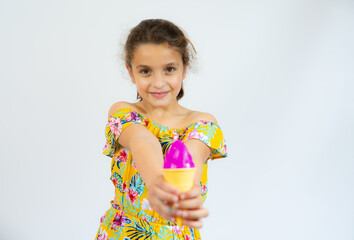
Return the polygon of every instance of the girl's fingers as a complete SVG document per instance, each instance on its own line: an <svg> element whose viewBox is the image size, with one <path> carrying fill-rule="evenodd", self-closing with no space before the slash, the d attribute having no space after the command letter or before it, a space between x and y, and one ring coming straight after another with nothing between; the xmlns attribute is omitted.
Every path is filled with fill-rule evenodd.
<svg viewBox="0 0 354 240"><path fill-rule="evenodd" d="M169 220L174 222L175 220L176 214L176 210L173 206L173 204L169 204L163 201L160 201L159 204L159 214Z"/></svg>
<svg viewBox="0 0 354 240"><path fill-rule="evenodd" d="M181 200L195 198L201 195L201 191L200 187L196 184L194 184L192 189L181 194L180 193L180 198Z"/></svg>
<svg viewBox="0 0 354 240"><path fill-rule="evenodd" d="M162 190L166 192L169 192L173 194L179 195L180 193L179 189L175 187L167 182L165 180L163 177L164 176L160 176L158 181L157 182L157 187L158 187Z"/></svg>
<svg viewBox="0 0 354 240"><path fill-rule="evenodd" d="M207 209L203 208L195 210L187 210L189 211L183 210L182 212L183 224L189 227L194 228L202 228L203 224L201 219L208 216L209 215L209 211Z"/></svg>
<svg viewBox="0 0 354 240"><path fill-rule="evenodd" d="M201 220L193 220L183 219L183 225L185 225L192 228L198 228L196 229L202 228L203 224Z"/></svg>
<svg viewBox="0 0 354 240"><path fill-rule="evenodd" d="M150 199L152 208L162 216L171 221L175 222L175 218L178 216L183 218L186 223L184 224L194 228L201 228L202 226L201 218L207 217L209 213L207 209L202 208L203 202L201 195L201 191L200 187L196 183L190 191L185 192L180 196L181 200L178 199L179 190L175 187L168 183L164 180L163 176L158 176L154 184L154 185L148 193Z"/></svg>
<svg viewBox="0 0 354 240"><path fill-rule="evenodd" d="M177 216L187 220L195 220L193 221L199 220L208 216L209 215L209 211L205 208L199 208L201 209L191 210L177 210L176 213Z"/></svg>
<svg viewBox="0 0 354 240"><path fill-rule="evenodd" d="M163 190L162 188L156 187L154 193L155 197L157 197L161 201L174 202L178 202L178 195L174 194L171 193Z"/></svg>
<svg viewBox="0 0 354 240"><path fill-rule="evenodd" d="M180 200L178 204L178 208L183 209L197 209L202 207L203 205L203 200L201 196L197 196L197 197L189 199L184 200Z"/></svg>

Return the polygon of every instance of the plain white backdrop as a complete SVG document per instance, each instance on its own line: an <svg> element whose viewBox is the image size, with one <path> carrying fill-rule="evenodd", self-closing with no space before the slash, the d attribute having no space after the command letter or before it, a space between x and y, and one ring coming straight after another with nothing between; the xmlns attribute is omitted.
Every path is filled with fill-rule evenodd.
<svg viewBox="0 0 354 240"><path fill-rule="evenodd" d="M229 158L212 161L209 166L209 192L206 205L211 214L205 221L201 233L204 240L224 239L247 240L354 240L354 234L354 6L354 2L347 0L199 1L50 1L46 0L20 1L0 0L0 80L1 108L0 127L1 133L0 240L94 239L100 218L109 207L114 195L114 188L110 180L110 159L101 153L105 142L104 131L109 107L116 101L135 101L136 91L118 55L129 30L145 18L164 18L174 22L185 30L198 51L198 60L195 66L196 71L190 73L185 81L185 96L180 103L187 108L212 113L218 120L227 142Z"/></svg>

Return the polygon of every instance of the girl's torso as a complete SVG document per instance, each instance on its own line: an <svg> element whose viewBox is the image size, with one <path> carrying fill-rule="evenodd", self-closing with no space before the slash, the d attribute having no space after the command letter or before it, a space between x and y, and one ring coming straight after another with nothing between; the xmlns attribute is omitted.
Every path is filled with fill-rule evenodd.
<svg viewBox="0 0 354 240"><path fill-rule="evenodd" d="M106 143L103 149L103 154L111 158L111 180L115 187L115 193L114 200L111 201L111 206L101 219L101 227L98 234L105 234L117 238L119 233L123 236L141 234L143 230L147 234L156 234L162 239L166 239L166 236L178 235L180 237L187 236L193 239L199 239L199 230L186 227L179 228L173 223L161 216L150 207L147 197L148 191L145 184L136 168L133 157L130 151L118 143L119 135L127 127L134 123L144 125L160 142L163 153L164 155L173 142L178 139L184 142L191 139L199 140L207 145L212 150L209 159L223 158L227 156L226 147L221 130L214 117L207 113L192 111L182 107L176 108L176 111L165 112L161 111L147 111L138 104L134 104L125 102L118 102L112 106L109 112L109 117L105 129ZM206 201L208 189L207 184L208 180L207 175L207 170L208 166L207 161L203 165L202 174L200 180L201 194L204 203Z"/></svg>
<svg viewBox="0 0 354 240"><path fill-rule="evenodd" d="M179 110L174 113L174 114L167 117L166 118L170 119L164 121L163 119L158 121L152 120L158 118L152 118L147 112L139 103L119 102L118 106L117 107L113 112L117 111L118 110L123 107L128 107L134 109L145 116L147 118L152 122L163 127L165 127L171 129L183 129L188 126L195 121L201 119L206 113L195 111L190 110L179 105ZM115 188L115 192L114 201L115 204L118 204L119 189Z"/></svg>

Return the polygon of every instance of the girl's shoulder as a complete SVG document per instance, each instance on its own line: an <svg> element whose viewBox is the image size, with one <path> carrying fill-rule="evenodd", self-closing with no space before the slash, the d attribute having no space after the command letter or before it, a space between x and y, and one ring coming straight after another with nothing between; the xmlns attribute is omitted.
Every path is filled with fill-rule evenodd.
<svg viewBox="0 0 354 240"><path fill-rule="evenodd" d="M217 120L216 119L212 114L205 112L196 111L190 110L189 117L190 120L189 121L193 123L194 122L201 121L199 120L209 121L213 122L217 124Z"/></svg>
<svg viewBox="0 0 354 240"><path fill-rule="evenodd" d="M120 102L113 103L108 112L108 117L112 116L112 115L120 109L129 107L130 108L134 108L134 104L128 102L122 101L118 101Z"/></svg>

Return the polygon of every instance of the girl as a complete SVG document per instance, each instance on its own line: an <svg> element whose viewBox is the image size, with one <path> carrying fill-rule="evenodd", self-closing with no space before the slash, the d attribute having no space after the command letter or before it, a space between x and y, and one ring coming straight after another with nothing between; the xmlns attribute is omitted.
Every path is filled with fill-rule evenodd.
<svg viewBox="0 0 354 240"><path fill-rule="evenodd" d="M149 19L139 23L130 33L125 44L125 63L132 82L136 85L138 103L118 102L112 105L108 113L108 122L105 129L106 143L102 153L112 158L111 167L111 179L115 187L115 198L111 202L111 206L101 219L99 228L96 236L96 240L117 239L201 239L198 229L202 227L201 219L208 216L208 210L203 207L207 192L207 160L227 157L226 147L222 132L215 119L211 114L193 111L181 106L178 102L184 95L183 84L190 61L191 55L188 44L194 48L192 44L178 27L169 21L160 19ZM173 141L178 139L183 141L191 154L196 167L195 183L193 189L181 194L178 189L164 181L162 169L164 156ZM179 227L175 222L176 216L183 217L183 226Z"/></svg>

